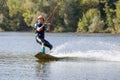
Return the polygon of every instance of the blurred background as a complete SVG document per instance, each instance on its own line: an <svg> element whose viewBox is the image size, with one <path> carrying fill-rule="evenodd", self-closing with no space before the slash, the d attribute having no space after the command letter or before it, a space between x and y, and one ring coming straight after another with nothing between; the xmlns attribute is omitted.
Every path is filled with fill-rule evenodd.
<svg viewBox="0 0 120 80"><path fill-rule="evenodd" d="M49 21L52 25L52 31L55 32L82 32L103 33L120 33L120 0L0 0L0 31L33 31L33 28L32 28L36 22L37 17L42 14L44 17L45 15L45 19L49 18L48 23Z"/></svg>

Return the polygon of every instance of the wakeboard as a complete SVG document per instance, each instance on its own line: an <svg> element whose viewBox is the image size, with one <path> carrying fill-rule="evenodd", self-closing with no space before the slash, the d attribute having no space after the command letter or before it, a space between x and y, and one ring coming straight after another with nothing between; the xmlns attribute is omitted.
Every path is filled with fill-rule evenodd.
<svg viewBox="0 0 120 80"><path fill-rule="evenodd" d="M36 54L35 57L40 61L55 61L59 60L59 58L51 55L49 54L44 53L40 52Z"/></svg>

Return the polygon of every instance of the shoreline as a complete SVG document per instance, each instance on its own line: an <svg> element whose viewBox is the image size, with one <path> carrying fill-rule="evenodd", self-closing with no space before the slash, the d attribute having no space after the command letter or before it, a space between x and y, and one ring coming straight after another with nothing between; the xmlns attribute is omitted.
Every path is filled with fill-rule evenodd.
<svg viewBox="0 0 120 80"><path fill-rule="evenodd" d="M109 34L116 35L120 35L120 33L109 33L103 32L97 33L85 32L44 32L47 33L62 33L60 34L65 33L69 33L82 34ZM13 32L20 33L34 33L34 31L0 31L0 33L8 32L9 33L13 33L11 32L15 33Z"/></svg>

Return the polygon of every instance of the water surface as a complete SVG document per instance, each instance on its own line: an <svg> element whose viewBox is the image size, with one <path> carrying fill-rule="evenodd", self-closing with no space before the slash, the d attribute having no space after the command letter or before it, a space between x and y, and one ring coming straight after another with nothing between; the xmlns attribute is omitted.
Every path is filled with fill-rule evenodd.
<svg viewBox="0 0 120 80"><path fill-rule="evenodd" d="M41 49L40 45L36 43L34 35L34 33L29 33L23 32L25 33L13 32L1 32L0 35L0 80L119 80L120 72L120 35L102 34L88 34L68 33L47 33L46 35L46 39L51 42L54 46L53 52L49 54L59 57L68 57L71 59L60 60L62 61L42 62L37 62L35 57L33 56L38 53ZM49 53L49 49L46 48L46 52Z"/></svg>

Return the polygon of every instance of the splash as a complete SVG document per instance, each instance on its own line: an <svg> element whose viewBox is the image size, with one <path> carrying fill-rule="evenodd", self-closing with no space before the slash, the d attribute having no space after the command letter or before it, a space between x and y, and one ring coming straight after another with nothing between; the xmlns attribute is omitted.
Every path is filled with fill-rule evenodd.
<svg viewBox="0 0 120 80"><path fill-rule="evenodd" d="M73 57L82 58L91 59L98 60L113 61L120 61L120 49L119 51L120 47L119 44L112 44L108 42L108 43L100 41L95 41L97 42L93 41L89 41L87 42L80 40L82 41L74 42L70 42L72 41L66 42L63 44L56 47L51 54L58 57Z"/></svg>

